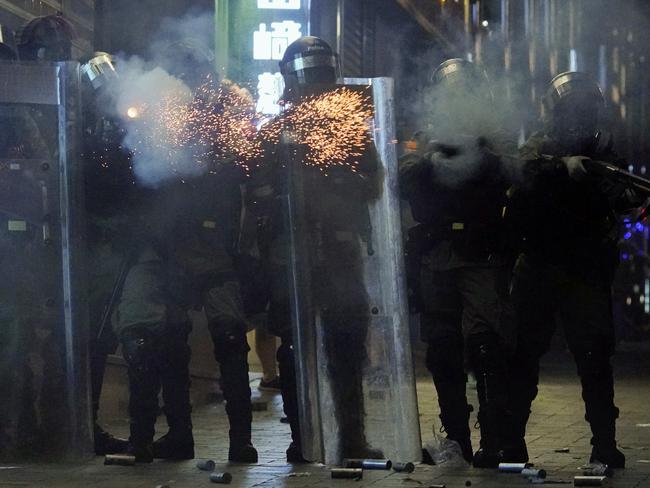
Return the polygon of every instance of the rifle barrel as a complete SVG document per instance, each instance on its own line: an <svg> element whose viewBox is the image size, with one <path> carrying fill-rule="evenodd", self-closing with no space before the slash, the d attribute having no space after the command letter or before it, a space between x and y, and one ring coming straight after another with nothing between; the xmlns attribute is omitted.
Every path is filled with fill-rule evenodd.
<svg viewBox="0 0 650 488"><path fill-rule="evenodd" d="M605 172L622 182L630 185L642 192L650 195L650 180L639 176L624 170L612 164L600 161L591 160L590 163L595 166L596 169L602 172Z"/></svg>

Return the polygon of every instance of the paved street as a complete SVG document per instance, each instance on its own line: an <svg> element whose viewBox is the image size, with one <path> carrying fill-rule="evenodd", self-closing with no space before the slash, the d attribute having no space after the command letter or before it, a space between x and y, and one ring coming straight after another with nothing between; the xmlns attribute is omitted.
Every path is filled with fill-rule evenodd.
<svg viewBox="0 0 650 488"><path fill-rule="evenodd" d="M414 474L402 474L389 471L365 471L363 481L331 480L328 469L320 465L289 466L284 463L284 452L289 442L289 427L279 422L281 411L280 396L269 395L268 411L255 412L254 442L260 453L260 463L254 466L236 466L218 463L227 458L226 421L223 405L207 406L194 413L197 456L217 460L217 470L226 470L234 476L231 486L242 487L373 486L379 488L427 487L433 484L443 484L450 488L470 486L491 487L522 487L529 484L519 476L474 469L462 464L418 465ZM548 479L571 480L588 457L590 433L583 419L583 408L574 367L566 353L557 352L545 360L539 397L535 404L527 438L533 462L549 472ZM34 487L151 488L165 484L172 488L212 486L207 473L196 470L194 462L160 462L132 467L103 466L101 458L73 465L32 465L0 470L0 487ZM650 354L646 348L623 346L624 351L616 358L617 388L617 403L621 410L619 425L619 441L627 457L628 469L617 473L609 485L617 488L650 487ZM422 429L425 439L431 438L432 424L437 411L435 393L431 383L424 375L418 383ZM116 433L126 434L126 420L117 418L108 425ZM474 441L478 442L478 431L474 431ZM554 452L567 447L570 452ZM471 402L476 405L475 394Z"/></svg>

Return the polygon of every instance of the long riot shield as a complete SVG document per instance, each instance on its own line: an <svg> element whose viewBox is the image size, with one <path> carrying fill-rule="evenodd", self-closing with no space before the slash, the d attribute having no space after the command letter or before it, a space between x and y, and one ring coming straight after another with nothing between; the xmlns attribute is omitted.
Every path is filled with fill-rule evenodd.
<svg viewBox="0 0 650 488"><path fill-rule="evenodd" d="M345 88L366 93L374 115L369 128L373 136L360 159L364 162L349 170L342 166L325 172L315 168L304 147L285 143L283 160L287 161L289 220L291 243L291 299L303 452L305 458L330 464L340 463L343 458L388 458L399 461L420 460L421 446L414 374L410 341L400 222L397 163L394 143L393 84L390 78L364 80L351 80Z"/></svg>
<svg viewBox="0 0 650 488"><path fill-rule="evenodd" d="M44 64L0 63L0 267L0 447L0 459L68 459L92 453L87 350L87 313L83 280L83 190L78 148L80 125L80 94L78 63Z"/></svg>

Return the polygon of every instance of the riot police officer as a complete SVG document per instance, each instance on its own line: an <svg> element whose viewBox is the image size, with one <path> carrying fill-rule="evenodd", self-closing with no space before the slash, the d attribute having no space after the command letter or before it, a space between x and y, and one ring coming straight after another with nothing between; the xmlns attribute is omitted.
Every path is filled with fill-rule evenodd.
<svg viewBox="0 0 650 488"><path fill-rule="evenodd" d="M25 24L17 34L17 44L19 59L27 61L67 61L72 59L72 41L77 37L73 26L63 15L50 15L34 18Z"/></svg>
<svg viewBox="0 0 650 488"><path fill-rule="evenodd" d="M40 324L50 317L38 306L39 286L43 264L42 251L38 244L38 221L34 218L39 212L38 203L42 196L42 190L28 178L24 178L20 173L6 171L5 159L42 159L47 157L47 148L28 108L18 104L1 104L0 109L0 157L3 161L0 183L0 218L14 221L20 214L29 224L24 233L18 239L5 224L0 233L0 268L7 274L0 287L0 389L5 392L17 391L15 395L8 394L0 403L0 454L9 454L8 449L15 445L26 450L33 446L43 446L44 431L52 427L45 410L51 406L38 402L39 391L38 374L28 358L41 355L36 339L39 327L48 331L49 323ZM3 64L16 61L17 55L8 44L0 43L0 60ZM22 381L26 387L16 391L11 383Z"/></svg>
<svg viewBox="0 0 650 488"><path fill-rule="evenodd" d="M102 279L110 279L112 265L105 254L100 261L96 261L97 266L92 266L89 281L91 328L91 379L94 421L94 435L95 453L100 454L120 452L126 448L126 441L116 438L104 430L97 422L100 395L107 356L115 347L108 344L115 339L110 337L110 327L106 328L104 337L98 339L97 334L105 296L107 286L102 287ZM17 45L21 60L45 62L72 61L72 42L77 36L73 25L62 15L49 15L33 19L25 24L19 31ZM107 169L103 173L111 172L119 165L105 165L105 161L100 161L90 158L85 166L86 189L93 198L86 200L92 203L89 209L90 229L90 258L98 258L97 252L108 249L95 239L100 237L93 232L109 222L110 218L105 214L100 216L96 211L103 212L113 207L101 201L100 194L105 193L109 178L104 174L97 178L94 172L99 168ZM104 115L92 112L100 105L94 98L98 93L86 88L84 99L85 130L88 137L84 137L84 155L100 154L109 155L93 145L102 144L101 137L96 137L98 127L88 127L95 122L95 115L100 121ZM43 130L43 135L49 147L55 147L57 134ZM45 125L46 114L36 111L33 115L39 125ZM94 273L102 269L104 275ZM111 141L115 147L115 141Z"/></svg>
<svg viewBox="0 0 650 488"><path fill-rule="evenodd" d="M462 59L448 59L433 72L436 109L445 116L436 118L433 129L436 140L427 147L403 157L400 163L400 185L403 198L409 201L413 218L420 224L409 231L409 268L418 274L412 282L418 285L416 302L421 306L421 335L427 346L426 365L432 375L438 395L442 425L450 439L459 443L464 458L478 467L495 467L499 461L499 427L505 408L504 376L507 335L501 324L506 260L500 242L502 209L507 188L507 179L502 154L514 151L514 144L492 116L492 98L486 75L480 68ZM480 450L473 454L468 423L470 410L466 396L465 352L477 381L481 438Z"/></svg>
<svg viewBox="0 0 650 488"><path fill-rule="evenodd" d="M362 317L369 307L359 275L359 236L366 230L367 208L364 200L369 192L366 187L374 182L371 176L377 162L364 159L359 170L367 179L345 174L345 170L325 179L317 169L318 176L311 175L308 192L311 198L329 208L330 214L312 207L311 219L320 230L320 262L312 272L320 278L319 290L300 290L306 293L314 292L314 306L321 311L324 324L324 336L333 400L333 413L339 426L340 449L344 457L375 457L379 454L369 447L364 432L364 416L361 368L365 359L365 341L367 324ZM284 409L291 428L292 441L287 451L288 462L304 462L299 418L291 309L289 265L290 255L290 235L286 224L287 210L284 206L288 192L287 161L282 159L293 150L283 151L277 146L267 149L267 161L252 177L247 189L247 216L257 222L257 246L260 251L260 265L265 274L258 291L248 294L258 299L251 302L251 312L263 310L265 299L268 303L269 329L282 339L277 353ZM320 38L307 36L293 42L285 52L279 66L285 83L283 102L289 106L300 103L301 97L318 94L319 87L333 88L340 76L337 56L328 44ZM336 221L344 207L347 217L347 228L337 230L355 237L342 244L332 237L336 232ZM349 258L342 267L340 258L344 255ZM309 325L300 323L293 326L305 327Z"/></svg>
<svg viewBox="0 0 650 488"><path fill-rule="evenodd" d="M248 283L246 298L247 314L252 315L265 311L268 316L269 331L278 336L281 340L277 353L283 407L291 429L291 443L286 452L288 463L306 462L302 455L302 446L297 389L290 300L289 256L290 250L289 235L286 226L286 207L284 203L287 191L286 169L279 160L278 147L265 147L266 164L260 165L246 187L246 218L244 229L249 229L248 235L243 234L242 246L250 251L242 255L245 275ZM283 99L288 102L300 100L297 91L302 86L317 83L335 83L337 79L337 67L323 62L298 69L289 68L289 62L311 49L315 53L333 55L331 48L320 38L306 37L294 42L288 47L279 63L285 84ZM259 260L255 261L251 252L256 247ZM254 233L250 235L250 229L254 229Z"/></svg>
<svg viewBox="0 0 650 488"><path fill-rule="evenodd" d="M548 350L556 325L556 317L560 319L569 348L573 354L581 381L587 420L591 427L592 461L599 461L617 469L625 466L625 457L616 447L615 422L619 412L614 403L613 379L610 358L614 350L614 334L610 288L618 257L615 235L616 212L629 210L640 203L637 196L623 185L613 184L604 178L594 176L588 170L591 160L617 162L610 138L598 131L598 118L604 107L604 100L599 86L584 73L568 72L558 75L552 80L544 101L544 130L533 135L521 149L522 181L516 187L509 206L511 215L521 237L522 251L515 266L511 292L517 320L517 347L509 373L509 426L504 447L504 460L527 461L528 457L524 436L532 402L537 394L540 357Z"/></svg>
<svg viewBox="0 0 650 488"><path fill-rule="evenodd" d="M206 173L182 181L173 180L154 190L143 190L141 236L134 265L128 273L117 309L116 332L120 338L129 369L131 432L131 450L139 461L150 462L155 458L189 459L194 456L189 389L189 365L190 351L187 340L192 325L187 312L190 307L204 308L214 343L214 354L219 363L230 428L229 461L256 463L258 454L251 443L252 408L248 375L246 330L247 323L242 311L240 291L234 268L233 257L240 212L240 186L244 175L242 169L230 162L204 160ZM165 67L195 90L205 82L216 89L219 85L214 75L210 50L197 48L189 39L170 45L163 56ZM169 432L152 444L158 407L157 396L161 386ZM230 84L222 89L234 89Z"/></svg>
<svg viewBox="0 0 650 488"><path fill-rule="evenodd" d="M34 18L23 25L16 35L16 42L19 60L24 61L54 62L73 61L72 41L77 38L77 34L71 22L61 15L49 15ZM32 110L32 117L40 129L43 139L51 152L58 144L58 134L49 129L52 115L43 110ZM50 152L50 156L56 155Z"/></svg>
<svg viewBox="0 0 650 488"><path fill-rule="evenodd" d="M110 319L119 290L120 269L128 259L129 214L132 207L131 190L133 177L130 170L130 155L122 146L124 131L116 117L111 115L108 91L111 82L117 77L112 56L104 52L96 52L82 66L85 82L83 93L84 136L83 141L86 199L88 275L88 299L91 334L90 349L90 370L94 428L94 445L96 455L124 452L128 441L113 436L102 428L98 422L100 399L108 355L116 352L118 342L112 331Z"/></svg>

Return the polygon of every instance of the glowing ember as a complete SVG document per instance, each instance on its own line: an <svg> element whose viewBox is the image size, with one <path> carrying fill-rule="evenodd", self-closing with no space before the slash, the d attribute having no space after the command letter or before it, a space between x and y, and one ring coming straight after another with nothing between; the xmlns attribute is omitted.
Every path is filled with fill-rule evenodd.
<svg viewBox="0 0 650 488"><path fill-rule="evenodd" d="M255 138L255 114L252 100L248 92L227 81L216 87L209 79L198 88L192 99L188 101L185 95L172 93L167 95L157 104L147 107L140 115L137 128L138 142L134 152L151 152L169 162L172 171L176 172L177 161L187 161L188 156L198 167L216 163L236 163L247 169L247 162L261 156L260 141Z"/></svg>
<svg viewBox="0 0 650 488"><path fill-rule="evenodd" d="M131 107L126 114L134 120L137 137L134 153L145 153L167 163L173 173L180 174L180 161L190 161L197 166L197 173L201 172L201 166L210 170L213 164L237 163L248 172L251 162L263 160L263 147L278 145L281 134L292 134L295 143L306 146L305 165L316 167L325 173L333 167L344 167L356 173L359 158L363 155L372 138L369 125L373 112L369 97L364 93L344 87L324 94L308 97L288 109L279 117L264 125L257 135L255 127L259 115L253 111L253 101L248 92L227 81L217 86L209 80L200 86L190 100L183 94L170 93L157 103L146 107Z"/></svg>
<svg viewBox="0 0 650 488"><path fill-rule="evenodd" d="M269 124L263 131L266 140L274 144L278 144L280 135L284 131L290 131L296 143L305 145L307 149L305 164L317 167L324 172L333 167L348 167L355 172L358 160L363 154L371 140L369 129L369 121L374 114L368 97L362 93L345 88L340 88L331 92L306 98L286 111L281 118Z"/></svg>
<svg viewBox="0 0 650 488"><path fill-rule="evenodd" d="M140 112L137 107L129 107L127 111L127 116L132 119L138 118L140 114Z"/></svg>

